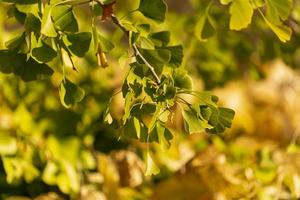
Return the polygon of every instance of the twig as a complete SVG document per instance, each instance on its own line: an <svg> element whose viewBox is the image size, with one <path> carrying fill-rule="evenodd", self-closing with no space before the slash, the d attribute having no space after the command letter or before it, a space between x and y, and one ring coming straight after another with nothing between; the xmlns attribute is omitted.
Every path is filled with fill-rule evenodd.
<svg viewBox="0 0 300 200"><path fill-rule="evenodd" d="M159 77L155 71L154 67L149 63L141 53L138 48L136 44L134 42L132 45L135 56L141 58L145 65L148 67L155 78L157 83L160 84L161 82L161 81ZM112 14L111 17L112 20L114 24L120 28L126 35L129 39L130 33L120 22L116 16Z"/></svg>
<svg viewBox="0 0 300 200"><path fill-rule="evenodd" d="M161 82L160 78L158 76L155 71L154 67L144 58L138 49L139 48L135 45L137 44L134 44L132 45L136 55L139 56L148 67L154 76L158 84L162 83Z"/></svg>

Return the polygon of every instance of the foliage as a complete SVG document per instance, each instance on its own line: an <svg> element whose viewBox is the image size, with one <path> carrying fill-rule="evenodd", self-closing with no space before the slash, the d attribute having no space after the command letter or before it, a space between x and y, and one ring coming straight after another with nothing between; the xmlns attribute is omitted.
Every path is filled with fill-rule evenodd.
<svg viewBox="0 0 300 200"><path fill-rule="evenodd" d="M276 0L256 1L245 0L219 1L190 1L193 13L178 17L179 13L167 12L167 3L162 0L137 0L132 2L107 0L51 0L46 2L39 0L1 0L0 32L4 35L1 39L0 62L0 150L1 159L0 168L0 191L6 191L0 197L6 198L12 195L26 195L32 197L48 192L55 192L65 198L81 198L85 192L94 194L99 198L103 192L109 199L144 199L150 196L146 185L136 190L127 187L137 187L144 181L151 185L151 179L142 175L155 175L152 180L158 181L178 169L165 169L167 164L158 158L161 153L170 151L177 146L175 141L201 133L221 134L230 127L235 114L234 110L220 106L218 97L199 88L195 78L188 74L187 69L193 73L197 70L208 79L226 76L232 78L223 71L209 76L199 66L206 62L207 66L217 64L235 68L240 63L230 60L236 56L229 54L233 47L243 44L247 53L247 43L238 37L246 32L236 33L223 28L224 24L232 30L240 30L245 28L251 23L264 31L267 26L283 43L291 39L292 29L286 25L292 11L293 2ZM126 182L124 168L132 169L134 177ZM207 82L206 88L210 88L216 84L203 79ZM118 149L133 149L135 153L128 151L124 153ZM6 12L10 19L6 23ZM207 67L209 75L212 68ZM255 32L255 28L246 29ZM233 51L240 52L239 48Z"/></svg>

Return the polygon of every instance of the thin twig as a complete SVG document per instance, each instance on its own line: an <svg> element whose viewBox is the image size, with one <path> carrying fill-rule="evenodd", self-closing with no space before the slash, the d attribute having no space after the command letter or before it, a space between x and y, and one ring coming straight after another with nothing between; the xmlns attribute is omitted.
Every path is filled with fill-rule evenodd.
<svg viewBox="0 0 300 200"><path fill-rule="evenodd" d="M160 78L159 77L155 71L154 67L149 63L141 53L138 48L136 44L134 42L132 45L135 56L141 58L142 60L145 64L148 67L155 78L157 83L160 84L161 82ZM120 22L116 16L112 14L111 17L112 20L114 24L120 28L126 35L129 39L130 33Z"/></svg>
<svg viewBox="0 0 300 200"><path fill-rule="evenodd" d="M154 76L158 84L162 83L161 82L160 78L158 76L155 71L154 67L143 57L138 48L136 45L137 44L134 44L132 45L136 55L139 56L148 67Z"/></svg>

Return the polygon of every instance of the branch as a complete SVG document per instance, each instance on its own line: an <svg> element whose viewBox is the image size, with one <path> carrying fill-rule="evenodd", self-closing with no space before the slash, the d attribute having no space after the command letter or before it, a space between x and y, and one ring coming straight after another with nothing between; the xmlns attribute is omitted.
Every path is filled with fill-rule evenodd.
<svg viewBox="0 0 300 200"><path fill-rule="evenodd" d="M154 67L150 64L140 52L136 44L134 42L132 45L135 56L141 58L142 60L145 64L148 67L155 78L157 83L160 84L161 82L160 78L159 77L155 71ZM120 28L126 35L129 39L130 35L130 33L120 22L116 16L112 14L111 17L112 20L114 24Z"/></svg>

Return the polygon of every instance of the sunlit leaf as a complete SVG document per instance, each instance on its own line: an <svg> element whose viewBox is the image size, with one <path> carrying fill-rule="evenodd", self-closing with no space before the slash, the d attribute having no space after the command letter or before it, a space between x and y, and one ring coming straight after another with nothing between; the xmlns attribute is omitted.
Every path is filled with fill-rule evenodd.
<svg viewBox="0 0 300 200"><path fill-rule="evenodd" d="M191 134L193 133L197 133L206 132L204 131L208 128L212 128L205 121L201 120L200 119L197 115L197 113L193 110L182 110L182 114L184 119L187 131Z"/></svg>
<svg viewBox="0 0 300 200"><path fill-rule="evenodd" d="M290 14L290 12L293 6L293 4L292 0L266 0L267 9L266 16L269 21L277 25L281 24L281 20L286 20Z"/></svg>
<svg viewBox="0 0 300 200"><path fill-rule="evenodd" d="M60 98L63 105L67 108L69 108L79 102L84 98L85 94L84 90L78 86L67 79L65 80L63 80L60 85L60 91L59 89L60 94Z"/></svg>
<svg viewBox="0 0 300 200"><path fill-rule="evenodd" d="M291 28L287 26L282 24L280 25L276 25L270 22L267 18L262 15L266 23L272 30L277 36L280 40L281 41L285 43L286 42L290 40L292 33L292 32Z"/></svg>
<svg viewBox="0 0 300 200"><path fill-rule="evenodd" d="M14 155L17 151L17 143L15 138L10 135L6 132L2 132L1 130L0 135L0 155Z"/></svg>
<svg viewBox="0 0 300 200"><path fill-rule="evenodd" d="M148 176L157 175L160 171L160 170L153 160L151 156L149 151L148 150L145 156L146 156L145 160L146 158L146 168L145 175Z"/></svg>
<svg viewBox="0 0 300 200"><path fill-rule="evenodd" d="M56 51L50 46L47 44L40 38L39 41L36 41L36 39L34 35L32 35L31 38L31 45L32 49L31 52L32 58L34 58L37 62L44 63L48 62L55 58L57 55Z"/></svg>
<svg viewBox="0 0 300 200"><path fill-rule="evenodd" d="M41 29L41 33L46 36L49 37L56 37L58 35L54 27L54 25L52 21L51 14L53 7L47 4L44 8L44 13L42 18Z"/></svg>
<svg viewBox="0 0 300 200"><path fill-rule="evenodd" d="M230 6L230 10L229 11L231 15L230 22L230 29L233 30L240 30L247 27L251 22L253 13L253 9L251 4L249 0L233 0Z"/></svg>

